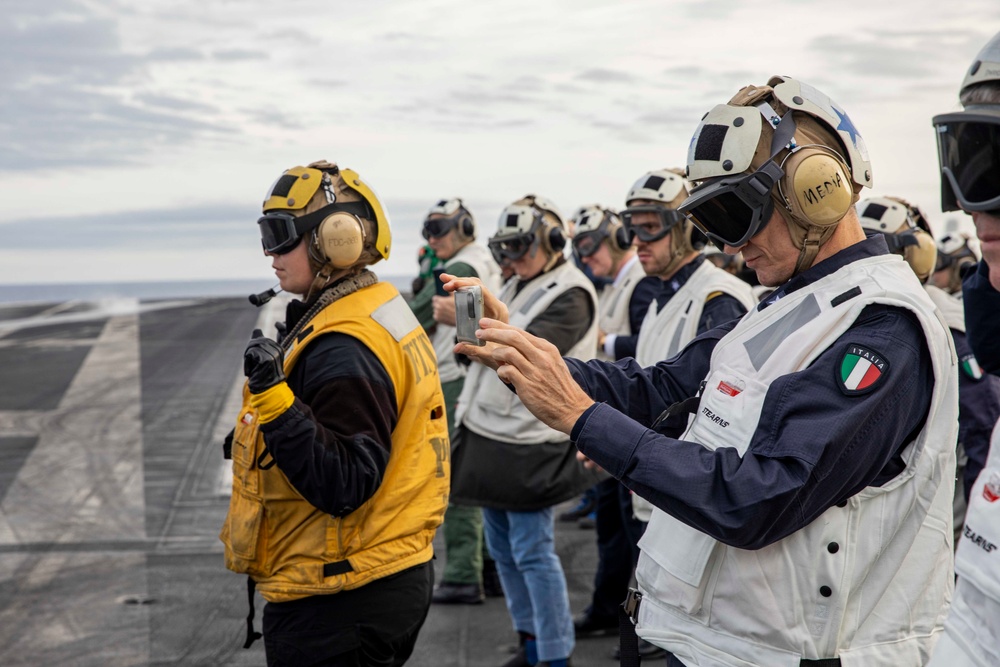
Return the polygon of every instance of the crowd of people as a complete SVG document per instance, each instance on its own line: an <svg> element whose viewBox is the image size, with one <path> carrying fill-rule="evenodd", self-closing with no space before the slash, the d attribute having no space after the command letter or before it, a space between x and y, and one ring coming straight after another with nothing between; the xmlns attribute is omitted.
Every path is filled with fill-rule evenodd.
<svg viewBox="0 0 1000 667"><path fill-rule="evenodd" d="M367 268L389 255L391 232L381 202L357 173L326 161L286 170L267 193L258 229L282 288L295 295L275 338L255 330L244 356L244 407L225 449L233 461L233 497L222 535L228 568L248 575L247 646L260 636L253 628L255 590L264 596L263 637L269 665L401 665L408 659L431 604L479 604L488 596L503 596L520 646L504 667L569 665L578 638L623 628L619 659L679 666L988 666L1000 664L1000 287L1000 33L978 55L961 86L962 111L935 117L944 209L970 213L978 236L940 235L918 206L897 196L861 197L874 173L861 133L838 103L805 81L781 75L745 88L701 117L683 167L648 170L627 190L621 207L587 203L568 217L543 196L529 193L506 206L485 245L473 212L459 198L441 199L426 213L412 296L407 300ZM555 506L585 495L591 499L598 556L591 601L574 614L555 544ZM475 342L456 342L455 290L480 287L484 304ZM443 579L434 587L432 538L443 522Z"/></svg>

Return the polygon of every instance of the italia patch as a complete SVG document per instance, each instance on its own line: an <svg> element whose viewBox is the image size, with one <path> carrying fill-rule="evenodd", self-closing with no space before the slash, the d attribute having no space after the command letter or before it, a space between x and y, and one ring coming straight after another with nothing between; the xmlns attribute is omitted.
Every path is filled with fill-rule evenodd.
<svg viewBox="0 0 1000 667"><path fill-rule="evenodd" d="M962 371L970 378L976 381L981 380L983 376L983 372L974 356L970 354L961 359L960 364Z"/></svg>
<svg viewBox="0 0 1000 667"><path fill-rule="evenodd" d="M868 392L874 389L886 375L889 369L889 363L881 354L873 350L857 345L849 344L840 365L837 379L839 380L841 389L848 395L855 395Z"/></svg>

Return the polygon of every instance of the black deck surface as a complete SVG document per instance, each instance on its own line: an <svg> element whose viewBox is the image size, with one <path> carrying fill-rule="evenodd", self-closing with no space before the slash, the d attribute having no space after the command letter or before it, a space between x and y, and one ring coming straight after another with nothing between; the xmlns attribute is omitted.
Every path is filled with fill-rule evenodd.
<svg viewBox="0 0 1000 667"><path fill-rule="evenodd" d="M191 299L182 301L116 303L111 311L94 304L69 303L0 308L0 458L0 665L5 667L187 665L264 665L262 643L242 650L246 607L244 578L224 569L218 531L228 506L227 465L221 458L221 438L235 414L234 399L244 345L262 313L240 299ZM509 648L516 641L502 597L477 606L432 606L409 666L498 666L510 657ZM557 545L567 577L574 613L588 603L596 561L595 533L563 522L557 526ZM579 667L616 665L610 656L616 637L580 640L572 662ZM440 530L435 545L443 553Z"/></svg>

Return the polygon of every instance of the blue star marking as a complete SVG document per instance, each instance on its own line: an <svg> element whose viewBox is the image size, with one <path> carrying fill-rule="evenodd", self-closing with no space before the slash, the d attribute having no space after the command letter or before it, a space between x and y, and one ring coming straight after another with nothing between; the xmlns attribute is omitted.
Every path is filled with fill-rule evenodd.
<svg viewBox="0 0 1000 667"><path fill-rule="evenodd" d="M840 119L840 124L835 129L845 131L850 135L852 143L857 147L857 142L858 132L852 122L847 115L835 107L832 108Z"/></svg>

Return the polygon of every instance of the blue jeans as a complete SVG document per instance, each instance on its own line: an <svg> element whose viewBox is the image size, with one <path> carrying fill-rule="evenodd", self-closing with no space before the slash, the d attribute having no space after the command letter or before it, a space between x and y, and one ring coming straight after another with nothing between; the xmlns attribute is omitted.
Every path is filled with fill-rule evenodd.
<svg viewBox="0 0 1000 667"><path fill-rule="evenodd" d="M496 564L502 583L507 605L515 630L533 635L537 638L538 657L541 662L570 657L575 644L574 631L564 573L555 549L554 534L554 512L552 508L529 512L517 512L483 508L485 533L488 549Z"/></svg>

